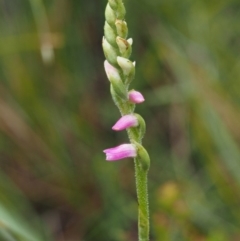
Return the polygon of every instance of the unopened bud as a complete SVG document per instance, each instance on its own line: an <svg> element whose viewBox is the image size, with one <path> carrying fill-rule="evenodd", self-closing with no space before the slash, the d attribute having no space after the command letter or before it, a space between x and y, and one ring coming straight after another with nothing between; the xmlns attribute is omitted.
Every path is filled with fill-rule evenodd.
<svg viewBox="0 0 240 241"><path fill-rule="evenodd" d="M118 19L122 19L123 20L125 16L126 12L123 2L121 0L121 3L120 1L116 10L116 16Z"/></svg>
<svg viewBox="0 0 240 241"><path fill-rule="evenodd" d="M114 26L116 19L116 18L115 14L113 10L110 6L111 5L107 4L105 12L105 18L109 25Z"/></svg>
<svg viewBox="0 0 240 241"><path fill-rule="evenodd" d="M122 57L129 58L130 54L131 56L132 48L128 41L118 36L116 39L116 42L119 48L120 54L121 52Z"/></svg>
<svg viewBox="0 0 240 241"><path fill-rule="evenodd" d="M109 64L107 60L105 60L104 65L105 70L108 78L112 85L114 92L111 94L115 95L122 100L127 101L128 97L127 90L121 79L120 75L118 71L115 67L110 64ZM112 96L115 98L116 100L116 96Z"/></svg>
<svg viewBox="0 0 240 241"><path fill-rule="evenodd" d="M109 64L107 60L105 60L104 63L104 68L106 73L109 80L110 81L114 79L117 81L121 81L121 79L120 75L118 71L115 67L110 64Z"/></svg>
<svg viewBox="0 0 240 241"><path fill-rule="evenodd" d="M122 69L124 74L124 75L128 76L133 70L134 68L135 70L135 67L132 62L128 59L123 57L118 56L117 58L117 62Z"/></svg>
<svg viewBox="0 0 240 241"><path fill-rule="evenodd" d="M112 27L109 25L107 21L105 21L104 30L104 34L106 39L112 46L116 46L117 48L116 39L116 34Z"/></svg>
<svg viewBox="0 0 240 241"><path fill-rule="evenodd" d="M145 100L143 96L140 92L134 90L130 90L132 91L129 91L128 96L130 102L137 104L144 102Z"/></svg>
<svg viewBox="0 0 240 241"><path fill-rule="evenodd" d="M125 77L126 81L125 79L126 84L129 84L134 77L135 73L135 67L131 61L125 58L121 57L118 56L117 58L117 62L123 71L123 73Z"/></svg>
<svg viewBox="0 0 240 241"><path fill-rule="evenodd" d="M117 35L125 39L126 38L128 34L128 30L127 23L125 21L118 19L115 21L116 31L117 29Z"/></svg>
<svg viewBox="0 0 240 241"><path fill-rule="evenodd" d="M113 10L116 10L118 6L118 4L116 0L108 0L108 2L110 6Z"/></svg>
<svg viewBox="0 0 240 241"><path fill-rule="evenodd" d="M105 38L106 37L103 37L103 41L102 43L104 54L109 63L113 65L113 66L117 66L117 60L116 62L117 57L117 53L115 48L110 44L108 42Z"/></svg>

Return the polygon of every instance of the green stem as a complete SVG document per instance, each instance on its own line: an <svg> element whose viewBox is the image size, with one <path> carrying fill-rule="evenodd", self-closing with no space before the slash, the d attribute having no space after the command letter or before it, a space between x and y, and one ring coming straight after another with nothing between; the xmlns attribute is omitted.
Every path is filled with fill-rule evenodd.
<svg viewBox="0 0 240 241"><path fill-rule="evenodd" d="M138 240L141 241L149 241L149 212L148 195L148 191L147 178L148 170L143 169L141 163L140 157L138 156L134 158L135 170L135 176L136 186L138 205ZM131 143L137 142L141 144L141 139L137 138L137 137L133 128L129 128L127 131ZM128 114L130 113L124 113L124 111L120 106L119 108L122 114Z"/></svg>
<svg viewBox="0 0 240 241"><path fill-rule="evenodd" d="M139 165L139 161L136 157L134 161L135 165L135 172L136 184L138 203L138 231L139 241L149 241L149 212L148 197L147 176L147 171L142 170L141 166Z"/></svg>

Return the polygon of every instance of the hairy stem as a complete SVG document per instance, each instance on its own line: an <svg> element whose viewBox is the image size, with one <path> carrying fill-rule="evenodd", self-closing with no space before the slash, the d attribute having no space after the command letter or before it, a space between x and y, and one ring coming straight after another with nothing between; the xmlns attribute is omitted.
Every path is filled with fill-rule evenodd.
<svg viewBox="0 0 240 241"><path fill-rule="evenodd" d="M135 158L135 173L136 183L138 202L138 231L139 241L148 241L149 239L149 216L148 197L147 178L147 172L143 171L139 165L138 160L138 158Z"/></svg>

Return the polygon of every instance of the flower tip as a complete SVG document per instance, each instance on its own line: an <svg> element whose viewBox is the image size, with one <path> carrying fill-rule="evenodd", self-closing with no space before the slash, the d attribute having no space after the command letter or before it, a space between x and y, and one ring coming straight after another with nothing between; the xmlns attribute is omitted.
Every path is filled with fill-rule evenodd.
<svg viewBox="0 0 240 241"><path fill-rule="evenodd" d="M104 67L106 72L107 72L111 71L114 67L111 65L109 63L106 59L104 62Z"/></svg>
<svg viewBox="0 0 240 241"><path fill-rule="evenodd" d="M115 124L112 128L112 130L116 131L120 131L120 130L117 124Z"/></svg>
<svg viewBox="0 0 240 241"><path fill-rule="evenodd" d="M133 40L134 39L130 38L126 41L131 45L133 44Z"/></svg>

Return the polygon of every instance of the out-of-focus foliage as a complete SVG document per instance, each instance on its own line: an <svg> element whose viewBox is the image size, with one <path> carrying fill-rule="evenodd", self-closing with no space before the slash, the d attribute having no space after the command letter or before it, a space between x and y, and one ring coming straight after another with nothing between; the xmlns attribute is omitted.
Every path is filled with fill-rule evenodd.
<svg viewBox="0 0 240 241"><path fill-rule="evenodd" d="M126 133L113 133L111 127L120 116L110 97L109 86L103 67L104 58L101 47L104 21L104 9L107 1L47 0L1 0L0 5L0 203L0 241L46 241L50 240L113 241L137 240L137 207L132 159L114 163L107 163L101 150L127 141ZM137 61L136 74L132 87L142 92L146 98L146 102L136 107L137 111L146 119L147 131L144 143L150 154L152 163L149 175L149 187L151 222L151 240L178 241L219 241L240 240L240 54L240 2L236 0L181 0L125 0L127 11L126 17L133 40L133 60Z"/></svg>

